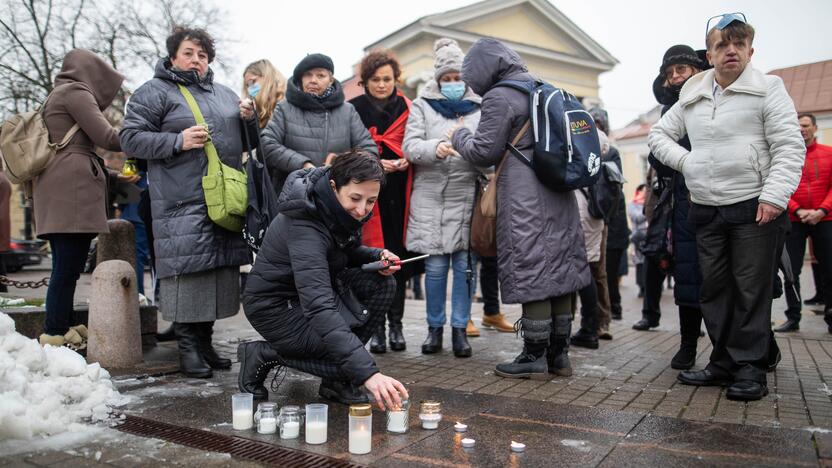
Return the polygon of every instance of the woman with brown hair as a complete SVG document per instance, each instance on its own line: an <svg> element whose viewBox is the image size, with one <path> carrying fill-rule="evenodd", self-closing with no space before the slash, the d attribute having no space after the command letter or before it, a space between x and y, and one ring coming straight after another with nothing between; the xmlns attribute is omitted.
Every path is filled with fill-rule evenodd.
<svg viewBox="0 0 832 468"><path fill-rule="evenodd" d="M402 146L411 103L397 88L396 84L401 75L401 68L395 56L389 50L373 50L362 59L360 67L361 84L366 93L349 101L355 108L377 146L382 166L386 175L386 183L382 189L372 217L363 230L363 241L365 245L387 249L403 257L407 257L404 241L408 216L412 176L409 162L404 157ZM395 351L405 350L406 345L402 331L402 320L404 309L406 281L412 269L407 267L395 275L396 283L396 295L387 315L390 326L390 348ZM386 353L386 338L384 320L371 340L371 351L375 353Z"/></svg>
<svg viewBox="0 0 832 468"><path fill-rule="evenodd" d="M265 58L251 63L246 67L243 74L244 82L241 92L242 99L253 99L257 113L259 129L265 128L268 123L277 104L285 98L287 79Z"/></svg>

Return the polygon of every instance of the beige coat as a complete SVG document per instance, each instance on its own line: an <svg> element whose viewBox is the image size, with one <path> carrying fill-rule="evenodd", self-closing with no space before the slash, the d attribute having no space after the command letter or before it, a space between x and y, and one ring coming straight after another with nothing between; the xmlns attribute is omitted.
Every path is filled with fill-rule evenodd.
<svg viewBox="0 0 832 468"><path fill-rule="evenodd" d="M38 237L58 233L96 233L107 232L107 171L101 158L94 153L95 146L114 151L120 151L118 134L101 112L111 104L124 79L122 75L93 53L82 49L75 49L66 55L62 69L55 79L54 89L44 107L44 119L52 142L60 141L76 122L81 126L67 147L57 153L42 173L33 180L33 202L36 228Z"/></svg>

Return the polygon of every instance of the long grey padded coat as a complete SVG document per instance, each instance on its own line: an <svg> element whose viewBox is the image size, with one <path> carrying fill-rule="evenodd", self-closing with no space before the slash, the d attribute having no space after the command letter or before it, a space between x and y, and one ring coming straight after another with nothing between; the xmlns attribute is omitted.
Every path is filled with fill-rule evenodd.
<svg viewBox="0 0 832 468"><path fill-rule="evenodd" d="M175 72L170 70L170 59L160 59L155 70L154 78L139 87L128 103L120 138L122 149L129 156L148 160L148 175L153 225L156 271L159 278L163 278L250 263L250 254L241 234L228 231L214 224L208 217L201 181L207 170L207 158L202 148L181 152L183 130L195 125L195 119L178 87L178 83L185 85L197 102L208 126L222 163L242 170L243 136L238 104L239 98L231 89L213 82L211 71L200 81L193 72Z"/></svg>
<svg viewBox="0 0 832 468"><path fill-rule="evenodd" d="M454 156L443 159L436 158L436 149L440 141L446 140L445 133L457 124L457 119L446 118L430 106L426 99L445 100L436 81L431 80L412 104L403 143L404 156L413 164L414 171L407 234L407 250L433 255L454 253L469 248L470 224L475 195L475 183L480 170L464 159ZM480 112L476 110L464 117L465 127L476 130ZM482 99L472 92L469 87L462 99L479 104Z"/></svg>
<svg viewBox="0 0 832 468"><path fill-rule="evenodd" d="M497 230L498 262L501 296L504 303L527 303L572 293L589 284L591 276L587 261L577 204L572 192L554 192L543 186L530 168L509 154L498 180ZM530 115L528 95L513 88L493 86L501 80L533 80L518 54L497 40L487 38L478 40L467 53L462 66L462 79L483 98L479 125L475 134L463 127L455 132L452 139L453 146L465 159L480 166L498 165L509 142L515 137ZM528 132L516 147L526 155L531 155L533 136Z"/></svg>

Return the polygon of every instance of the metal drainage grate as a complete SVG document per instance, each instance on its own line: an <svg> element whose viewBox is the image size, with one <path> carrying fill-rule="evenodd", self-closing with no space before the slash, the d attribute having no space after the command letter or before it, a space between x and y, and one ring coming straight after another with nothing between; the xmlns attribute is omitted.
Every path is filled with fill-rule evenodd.
<svg viewBox="0 0 832 468"><path fill-rule="evenodd" d="M291 449L241 437L218 434L212 432L164 423L130 415L125 415L126 419L114 428L122 432L159 439L202 450L209 451L227 453L236 458L276 466L290 466L294 468L323 468L327 467L342 468L358 468L362 466L346 461L322 455Z"/></svg>

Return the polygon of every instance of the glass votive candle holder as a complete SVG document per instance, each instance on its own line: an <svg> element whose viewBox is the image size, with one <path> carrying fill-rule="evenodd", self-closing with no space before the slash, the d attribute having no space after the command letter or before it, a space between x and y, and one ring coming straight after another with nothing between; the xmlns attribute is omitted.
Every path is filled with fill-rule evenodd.
<svg viewBox="0 0 832 468"><path fill-rule="evenodd" d="M301 421L300 407L295 405L286 405L280 409L279 421L280 437L282 439L293 439L299 437Z"/></svg>
<svg viewBox="0 0 832 468"><path fill-rule="evenodd" d="M237 393L232 395L232 427L236 430L247 430L253 428L253 394L249 393Z"/></svg>
<svg viewBox="0 0 832 468"><path fill-rule="evenodd" d="M273 434L277 432L278 423L277 410L277 404L272 402L263 402L258 405L258 409L254 415L254 420L257 425L257 432L261 434Z"/></svg>
<svg viewBox="0 0 832 468"><path fill-rule="evenodd" d="M307 404L305 417L306 421L305 430L305 440L307 444L322 444L327 442L328 420L328 405L315 403L317 404Z"/></svg>
<svg viewBox="0 0 832 468"><path fill-rule="evenodd" d="M401 404L398 408L392 408L387 411L387 431L393 433L405 433L408 431L410 402L406 399L402 399Z"/></svg>
<svg viewBox="0 0 832 468"><path fill-rule="evenodd" d="M423 429L433 430L437 429L442 418L441 407L441 403L437 401L427 400L421 402L419 417L421 421Z"/></svg>

